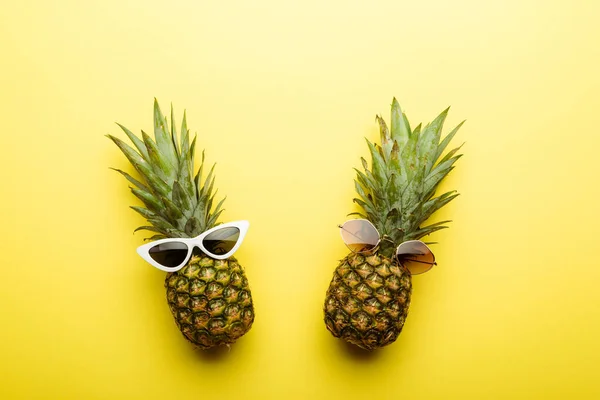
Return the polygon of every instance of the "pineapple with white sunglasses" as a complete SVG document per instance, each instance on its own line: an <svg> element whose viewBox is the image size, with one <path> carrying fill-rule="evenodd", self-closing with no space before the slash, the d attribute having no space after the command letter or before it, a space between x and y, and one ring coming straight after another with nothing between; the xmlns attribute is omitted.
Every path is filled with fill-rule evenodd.
<svg viewBox="0 0 600 400"><path fill-rule="evenodd" d="M177 325L187 340L201 348L209 348L221 345L229 345L248 332L254 322L254 309L250 290L244 270L233 255L242 243L249 226L248 221L238 221L217 225L224 199L215 204L214 179L214 165L203 181L204 152L198 172L193 174L196 137L191 141L184 112L180 133L177 134L172 109L170 128L155 99L154 106L154 140L142 130L142 140L123 126L119 125L134 145L135 149L113 135L107 135L122 151L142 178L141 182L122 170L117 170L132 184L131 191L143 203L144 207L131 206L150 223L135 229L155 232L150 242L138 247L138 254L151 265L168 273L165 280L168 304Z"/></svg>

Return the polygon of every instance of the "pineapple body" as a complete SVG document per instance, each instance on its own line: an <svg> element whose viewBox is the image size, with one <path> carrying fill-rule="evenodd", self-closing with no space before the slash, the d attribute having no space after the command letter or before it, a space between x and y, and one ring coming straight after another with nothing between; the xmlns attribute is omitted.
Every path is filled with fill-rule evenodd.
<svg viewBox="0 0 600 400"><path fill-rule="evenodd" d="M228 345L233 343L250 329L254 320L254 312L250 289L243 268L234 257L223 260L217 260L202 254L197 256L193 256L188 264L179 271L168 274L165 280L168 304L177 325L186 339L201 348L205 349L222 345Z"/></svg>
<svg viewBox="0 0 600 400"><path fill-rule="evenodd" d="M386 257L375 252L370 254L350 254L342 260L336 269L326 295L324 310L327 329L335 336L364 349L371 350L393 343L401 332L408 313L412 289L411 275L406 269Z"/></svg>

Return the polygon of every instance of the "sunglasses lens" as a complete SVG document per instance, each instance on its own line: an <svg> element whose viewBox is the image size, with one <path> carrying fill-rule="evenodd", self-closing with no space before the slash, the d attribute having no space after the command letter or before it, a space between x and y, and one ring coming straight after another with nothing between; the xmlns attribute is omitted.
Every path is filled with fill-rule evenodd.
<svg viewBox="0 0 600 400"><path fill-rule="evenodd" d="M358 253L373 250L379 242L380 237L377 230L369 221L358 219L356 220L351 220L344 223L341 227L341 232L342 238L347 247L353 252Z"/></svg>
<svg viewBox="0 0 600 400"><path fill-rule="evenodd" d="M149 256L158 263L166 267L172 268L181 265L186 259L188 252L188 248L185 243L177 242L166 242L168 243L159 244L149 249Z"/></svg>
<svg viewBox="0 0 600 400"><path fill-rule="evenodd" d="M406 267L411 273L413 275L421 274L431 269L435 263L435 257L429 248L421 241L416 240L413 240L402 243L398 248L396 254L399 263Z"/></svg>
<svg viewBox="0 0 600 400"><path fill-rule="evenodd" d="M238 241L240 234L240 230L236 227L228 227L219 229L211 233L204 238L202 243L206 250L214 255L223 255L229 253L235 246Z"/></svg>

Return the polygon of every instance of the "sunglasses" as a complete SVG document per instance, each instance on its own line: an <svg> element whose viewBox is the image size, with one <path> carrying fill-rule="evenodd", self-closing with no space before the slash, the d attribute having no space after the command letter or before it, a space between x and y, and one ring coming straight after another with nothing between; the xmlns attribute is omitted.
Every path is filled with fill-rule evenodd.
<svg viewBox="0 0 600 400"><path fill-rule="evenodd" d="M240 246L245 236L249 226L249 222L242 220L219 225L204 232L200 235L194 238L170 238L162 239L145 244L137 248L137 252L142 258L153 266L161 270L169 272L174 272L179 270L184 267L191 257L195 247L197 247L208 256L220 260L225 259L233 255Z"/></svg>
<svg viewBox="0 0 600 400"><path fill-rule="evenodd" d="M382 239L379 233L373 224L369 221L365 219L350 220L339 226L342 238L347 247L354 253L363 253L373 251L378 247ZM396 248L395 257L398 263L402 265L408 269L412 275L421 274L430 270L436 264L434 255L427 245L423 242L419 240L410 240L402 243ZM383 240L392 241L384 237Z"/></svg>

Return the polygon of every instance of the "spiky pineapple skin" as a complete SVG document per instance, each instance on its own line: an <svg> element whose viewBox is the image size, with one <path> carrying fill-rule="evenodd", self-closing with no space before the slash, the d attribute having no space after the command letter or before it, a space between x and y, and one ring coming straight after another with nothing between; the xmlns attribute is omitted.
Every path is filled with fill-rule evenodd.
<svg viewBox="0 0 600 400"><path fill-rule="evenodd" d="M251 329L254 319L254 311L250 288L243 268L234 257L223 260L217 260L203 254L193 256L186 266L177 272L168 273L165 280L168 304L177 325L186 339L200 348L205 349L233 343Z"/></svg>
<svg viewBox="0 0 600 400"><path fill-rule="evenodd" d="M391 344L396 340L402 329L408 314L412 290L412 281L410 272L390 259L375 252L367 254L350 254L341 261L335 271L326 295L324 309L326 327L334 336L367 350L373 350Z"/></svg>

